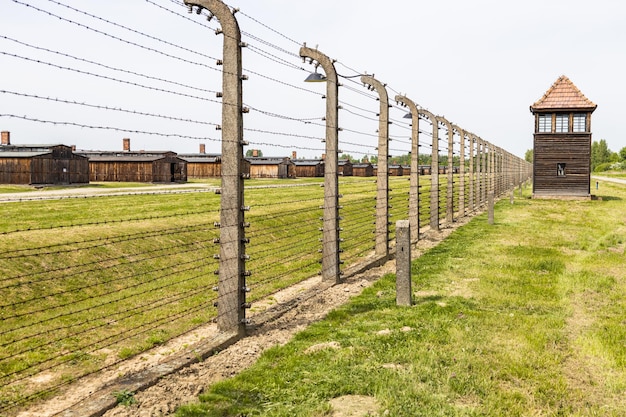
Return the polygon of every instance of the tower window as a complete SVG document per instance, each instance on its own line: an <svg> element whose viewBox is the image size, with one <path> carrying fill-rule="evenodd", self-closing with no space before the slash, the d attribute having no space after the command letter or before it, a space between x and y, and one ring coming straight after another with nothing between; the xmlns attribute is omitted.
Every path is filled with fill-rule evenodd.
<svg viewBox="0 0 626 417"><path fill-rule="evenodd" d="M566 175L566 163L557 163L557 176L560 177L565 177Z"/></svg>
<svg viewBox="0 0 626 417"><path fill-rule="evenodd" d="M586 132L586 114L584 113L575 113L573 116L573 132Z"/></svg>
<svg viewBox="0 0 626 417"><path fill-rule="evenodd" d="M557 114L556 117L556 121L555 132L560 133L564 133L568 132L569 128L569 115L567 114Z"/></svg>
<svg viewBox="0 0 626 417"><path fill-rule="evenodd" d="M552 115L550 114L539 114L538 121L538 132L551 132L552 128Z"/></svg>

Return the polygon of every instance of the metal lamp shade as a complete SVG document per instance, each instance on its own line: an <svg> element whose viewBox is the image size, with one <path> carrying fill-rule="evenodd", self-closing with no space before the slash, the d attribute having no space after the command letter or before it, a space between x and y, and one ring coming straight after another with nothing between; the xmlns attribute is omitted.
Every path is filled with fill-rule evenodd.
<svg viewBox="0 0 626 417"><path fill-rule="evenodd" d="M309 76L303 81L308 82L324 82L326 81L326 77L323 75L316 72L309 74Z"/></svg>

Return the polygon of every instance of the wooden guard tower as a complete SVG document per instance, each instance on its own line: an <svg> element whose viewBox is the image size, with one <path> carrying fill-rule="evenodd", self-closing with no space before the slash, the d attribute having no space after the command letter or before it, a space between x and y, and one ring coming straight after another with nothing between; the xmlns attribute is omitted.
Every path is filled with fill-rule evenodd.
<svg viewBox="0 0 626 417"><path fill-rule="evenodd" d="M557 80L537 102L529 107L535 121L534 138L533 181L533 198L590 198L591 150L591 115L597 106L583 95L580 90L564 75Z"/></svg>

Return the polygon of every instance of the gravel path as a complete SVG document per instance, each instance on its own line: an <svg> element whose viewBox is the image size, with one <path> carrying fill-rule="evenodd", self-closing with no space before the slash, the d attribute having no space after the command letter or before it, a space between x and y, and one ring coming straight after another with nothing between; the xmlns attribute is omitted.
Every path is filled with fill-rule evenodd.
<svg viewBox="0 0 626 417"><path fill-rule="evenodd" d="M622 184L626 184L626 179L621 178L617 178L598 176L592 176L592 180L604 181L609 182Z"/></svg>

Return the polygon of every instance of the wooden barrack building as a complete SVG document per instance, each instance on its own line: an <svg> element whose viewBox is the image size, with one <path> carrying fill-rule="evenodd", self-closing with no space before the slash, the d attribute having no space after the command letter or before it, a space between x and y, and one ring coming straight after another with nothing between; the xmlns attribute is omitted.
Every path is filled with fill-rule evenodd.
<svg viewBox="0 0 626 417"><path fill-rule="evenodd" d="M89 160L85 157L74 153L72 147L60 144L11 145L10 138L10 132L3 130L0 148L0 183L7 184L51 184L55 185L84 184L89 182Z"/></svg>
<svg viewBox="0 0 626 417"><path fill-rule="evenodd" d="M294 163L296 176L300 178L305 177L324 177L324 160L318 159L295 159L291 161Z"/></svg>
<svg viewBox="0 0 626 417"><path fill-rule="evenodd" d="M338 175L343 176L353 176L353 166L352 162L348 159L343 159L338 161Z"/></svg>
<svg viewBox="0 0 626 417"><path fill-rule="evenodd" d="M123 138L123 151L80 151L76 153L89 158L89 181L104 182L139 182L162 183L187 182L187 162L177 156L176 152L168 151L131 151L129 138Z"/></svg>
<svg viewBox="0 0 626 417"><path fill-rule="evenodd" d="M250 178L296 178L295 164L287 157L247 157L246 159L250 165Z"/></svg>
<svg viewBox="0 0 626 417"><path fill-rule="evenodd" d="M368 162L361 162L363 163L359 163L353 164L353 176L362 177L370 177L374 175L374 170L372 164Z"/></svg>
<svg viewBox="0 0 626 417"><path fill-rule="evenodd" d="M162 183L187 182L186 161L178 157L176 153L168 151L109 152L105 151L82 151L78 153L89 158L89 181L104 182L141 182Z"/></svg>
<svg viewBox="0 0 626 417"><path fill-rule="evenodd" d="M221 155L217 154L178 154L178 157L187 162L187 178L190 179L215 178L221 177L221 163L222 165Z"/></svg>

